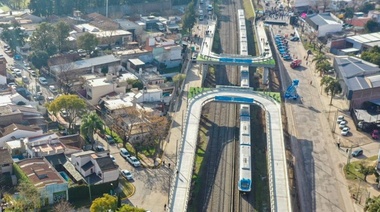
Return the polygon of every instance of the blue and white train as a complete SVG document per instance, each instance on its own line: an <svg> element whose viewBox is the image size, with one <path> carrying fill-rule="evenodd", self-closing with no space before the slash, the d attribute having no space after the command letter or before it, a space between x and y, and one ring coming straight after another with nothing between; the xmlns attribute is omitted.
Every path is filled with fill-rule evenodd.
<svg viewBox="0 0 380 212"><path fill-rule="evenodd" d="M238 187L239 191L246 193L251 191L252 182L251 155L251 143L250 112L250 105L242 104L240 107L240 130L239 137L240 135L239 148L239 156L240 160L239 167L239 176ZM246 28L244 10L238 10L238 20L240 49L239 51L240 55L248 55L248 49L246 32ZM249 66L240 66L239 68L241 76L241 87L250 87L249 82Z"/></svg>

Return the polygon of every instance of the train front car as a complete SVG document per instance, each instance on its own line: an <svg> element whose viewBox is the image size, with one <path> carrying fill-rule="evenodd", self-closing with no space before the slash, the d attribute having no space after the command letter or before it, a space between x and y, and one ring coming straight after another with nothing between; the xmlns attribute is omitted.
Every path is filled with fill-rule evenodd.
<svg viewBox="0 0 380 212"><path fill-rule="evenodd" d="M239 174L239 178L238 187L239 191L246 193L251 191L252 180L251 177L251 147L247 145L241 145L240 148L240 161Z"/></svg>

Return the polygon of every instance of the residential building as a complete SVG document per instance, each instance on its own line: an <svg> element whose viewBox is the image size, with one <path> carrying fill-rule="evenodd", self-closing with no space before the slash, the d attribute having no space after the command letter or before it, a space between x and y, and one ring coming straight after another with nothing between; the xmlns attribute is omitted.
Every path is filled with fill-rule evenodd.
<svg viewBox="0 0 380 212"><path fill-rule="evenodd" d="M4 148L8 150L12 157L17 158L24 158L24 154L26 157L26 150L24 140L22 137L21 139L17 139L5 142Z"/></svg>
<svg viewBox="0 0 380 212"><path fill-rule="evenodd" d="M153 102L161 102L163 97L163 93L161 89L155 88L151 89L144 89L139 91L139 93L137 93L135 97L138 103Z"/></svg>
<svg viewBox="0 0 380 212"><path fill-rule="evenodd" d="M55 134L46 134L48 135L38 136L38 139L34 138L29 138L26 144L26 152L28 157L31 158L39 157L43 157L56 154L63 153L65 152L66 147L63 145Z"/></svg>
<svg viewBox="0 0 380 212"><path fill-rule="evenodd" d="M12 175L13 173L13 160L10 153L9 153L7 149L1 149L0 147L0 174L3 174L8 173Z"/></svg>
<svg viewBox="0 0 380 212"><path fill-rule="evenodd" d="M4 127L9 125L13 123L17 124L32 125L37 125L41 127L42 128L46 127L46 121L42 115L42 113L38 111L37 110L36 108L25 106L27 105L20 105L8 104L10 105L6 105L0 106L0 126Z"/></svg>
<svg viewBox="0 0 380 212"><path fill-rule="evenodd" d="M68 156L64 153L58 153L60 154L49 155L44 157L54 168L56 171L66 178L65 181L71 180L76 183L81 183L85 182L85 181L81 174L77 171L72 163L68 160Z"/></svg>
<svg viewBox="0 0 380 212"><path fill-rule="evenodd" d="M87 80L83 86L85 91L84 96L83 96L90 104L95 105L98 103L101 98L102 97L112 93L125 93L126 91L126 82L123 82L118 78L114 75L110 74L107 74L106 77L103 77L91 79Z"/></svg>
<svg viewBox="0 0 380 212"><path fill-rule="evenodd" d="M68 201L68 183L50 164L46 159L42 158L32 158L30 159L25 159L17 163L20 168L29 179L32 184L36 187L45 203L52 204L57 203L61 201Z"/></svg>
<svg viewBox="0 0 380 212"><path fill-rule="evenodd" d="M120 28L120 25L115 21L102 15L98 13L89 13L91 14L87 14L86 17L86 18L91 21L88 23L102 30L116 30Z"/></svg>
<svg viewBox="0 0 380 212"><path fill-rule="evenodd" d="M117 180L119 176L119 167L112 160L108 155L103 156L95 153L94 151L83 151L85 152L76 153L71 155L71 162L75 167L81 174L85 179L90 179L86 181L90 184L98 184L110 182Z"/></svg>
<svg viewBox="0 0 380 212"><path fill-rule="evenodd" d="M343 24L341 20L334 15L330 13L320 13L318 14L308 15L305 20L312 28L316 31L317 37L322 37L335 32L341 32L343 28Z"/></svg>
<svg viewBox="0 0 380 212"><path fill-rule="evenodd" d="M342 79L341 84L344 95L347 101L349 101L350 108L360 108L364 102L373 100L380 99L380 70L378 66L355 57L349 56L338 56L334 58L333 65L339 79Z"/></svg>
<svg viewBox="0 0 380 212"><path fill-rule="evenodd" d="M90 24L78 24L80 25L75 25L76 34L75 32L70 33L70 36L75 38L76 39L77 39L85 33L87 32L94 35L98 38L100 46L101 45L123 45L127 43L132 41L132 33L128 31L119 29L111 30L102 30L97 27Z"/></svg>
<svg viewBox="0 0 380 212"><path fill-rule="evenodd" d="M74 73L78 75L80 75L92 73L101 73L101 69L105 67L109 69L117 69L117 71L120 67L120 59L115 57L114 55L106 55L104 56L96 57L88 59L75 61L75 62L66 63L57 65L50 66L50 70L51 72L54 76L58 76L60 72L65 71L69 71Z"/></svg>
<svg viewBox="0 0 380 212"><path fill-rule="evenodd" d="M0 147L4 147L6 141L14 140L17 139L24 138L41 135L43 134L43 132L41 128L34 125L28 126L17 124L12 124L4 128L0 129Z"/></svg>
<svg viewBox="0 0 380 212"><path fill-rule="evenodd" d="M180 45L176 44L174 40L170 39L166 39L162 37L150 37L149 39L148 37L146 44L146 48L147 50L151 50L153 55L154 61L158 63L159 65L164 64L165 68L169 68L176 67L180 65L182 61L182 48Z"/></svg>

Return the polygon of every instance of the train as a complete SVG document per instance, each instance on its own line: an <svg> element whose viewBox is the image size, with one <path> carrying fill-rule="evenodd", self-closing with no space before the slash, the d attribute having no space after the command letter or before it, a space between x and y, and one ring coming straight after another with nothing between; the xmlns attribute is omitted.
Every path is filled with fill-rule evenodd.
<svg viewBox="0 0 380 212"><path fill-rule="evenodd" d="M240 115L239 150L239 173L238 188L240 192L247 193L251 191L252 183L252 176L251 153L251 138L250 115L250 105L246 104L240 104ZM248 56L248 49L247 40L245 19L244 10L238 10L238 17L239 39L240 46L239 51L240 55ZM249 71L249 66L240 66L239 68L241 79L240 87L246 88L250 88Z"/></svg>

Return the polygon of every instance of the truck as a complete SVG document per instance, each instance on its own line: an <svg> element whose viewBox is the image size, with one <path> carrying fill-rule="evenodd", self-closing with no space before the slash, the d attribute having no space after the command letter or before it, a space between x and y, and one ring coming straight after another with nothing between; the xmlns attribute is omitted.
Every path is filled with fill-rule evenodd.
<svg viewBox="0 0 380 212"><path fill-rule="evenodd" d="M290 66L291 68L295 68L300 66L302 62L302 60L298 60L300 59L296 60L295 60L291 62Z"/></svg>

